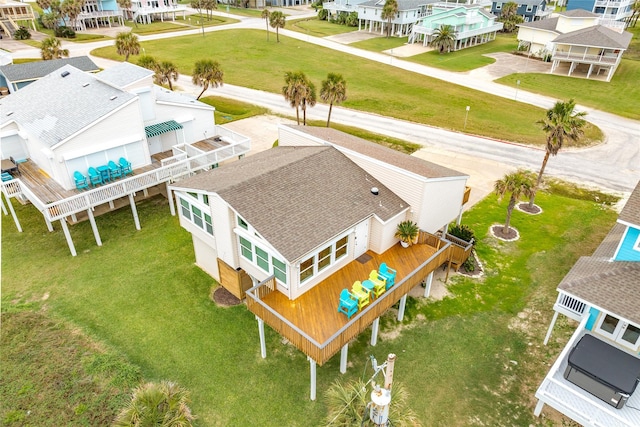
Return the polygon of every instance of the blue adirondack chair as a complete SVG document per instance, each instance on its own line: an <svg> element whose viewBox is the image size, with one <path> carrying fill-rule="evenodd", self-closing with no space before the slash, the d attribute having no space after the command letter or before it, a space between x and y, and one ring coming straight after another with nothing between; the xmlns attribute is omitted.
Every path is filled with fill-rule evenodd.
<svg viewBox="0 0 640 427"><path fill-rule="evenodd" d="M6 172L2 172L1 176L2 182L4 182L9 181L13 179L13 177L10 173Z"/></svg>
<svg viewBox="0 0 640 427"><path fill-rule="evenodd" d="M128 161L123 157L122 156L119 160L119 165L122 172L122 176L125 176L129 174L133 174L132 167L131 163Z"/></svg>
<svg viewBox="0 0 640 427"><path fill-rule="evenodd" d="M109 174L112 180L113 179L121 177L122 177L122 172L120 166L118 166L115 162L110 160L107 165L109 169Z"/></svg>
<svg viewBox="0 0 640 427"><path fill-rule="evenodd" d="M103 182L103 181L101 173L97 171L94 167L89 167L88 172L91 185L95 187L96 185L104 183Z"/></svg>
<svg viewBox="0 0 640 427"><path fill-rule="evenodd" d="M342 289L340 296L340 300L338 308L338 312L342 312L350 319L351 316L356 313L358 309L357 302L356 298L346 289Z"/></svg>
<svg viewBox="0 0 640 427"><path fill-rule="evenodd" d="M395 269L390 268L383 262L380 266L379 271L378 269L378 274L386 279L386 287L388 288L394 285L397 272Z"/></svg>
<svg viewBox="0 0 640 427"><path fill-rule="evenodd" d="M89 184L86 177L81 173L79 171L75 171L73 175L75 183L76 189L80 190L87 189L89 188Z"/></svg>

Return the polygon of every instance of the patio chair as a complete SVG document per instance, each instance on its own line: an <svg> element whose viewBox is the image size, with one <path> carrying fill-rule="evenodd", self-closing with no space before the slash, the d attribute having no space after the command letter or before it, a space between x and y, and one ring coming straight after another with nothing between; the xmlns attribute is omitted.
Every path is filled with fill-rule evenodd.
<svg viewBox="0 0 640 427"><path fill-rule="evenodd" d="M132 167L131 163L128 161L123 157L122 156L119 160L119 164L122 174L123 178L124 177L129 174L133 174Z"/></svg>
<svg viewBox="0 0 640 427"><path fill-rule="evenodd" d="M73 175L76 189L80 190L87 189L89 188L89 184L86 177L81 173L79 171L75 171Z"/></svg>
<svg viewBox="0 0 640 427"><path fill-rule="evenodd" d="M358 302L358 309L361 309L367 305L371 302L370 293L367 289L363 287L360 281L356 281L352 286L352 294L357 298Z"/></svg>
<svg viewBox="0 0 640 427"><path fill-rule="evenodd" d="M88 172L91 185L95 187L96 185L101 184L104 182L102 178L102 177L101 173L97 171L94 167L89 167Z"/></svg>
<svg viewBox="0 0 640 427"><path fill-rule="evenodd" d="M381 282L375 283L372 281L367 279L362 282L363 287L366 287L367 289L371 289L372 294L377 298L383 293L384 293L386 289L385 285Z"/></svg>
<svg viewBox="0 0 640 427"><path fill-rule="evenodd" d="M13 179L13 177L10 173L6 172L2 172L1 175L2 182L4 182L9 181Z"/></svg>
<svg viewBox="0 0 640 427"><path fill-rule="evenodd" d="M115 162L110 160L107 165L109 169L109 176L113 179L117 178L122 177L122 172L120 166L118 166Z"/></svg>
<svg viewBox="0 0 640 427"><path fill-rule="evenodd" d="M380 267L378 271L379 276L380 276L386 279L386 284L387 288L388 288L394 285L397 272L395 269L389 268L384 262L380 264Z"/></svg>
<svg viewBox="0 0 640 427"><path fill-rule="evenodd" d="M338 308L338 312L342 312L350 319L351 316L356 313L358 309L357 305L357 301L353 295L346 289L342 289L340 296L340 300Z"/></svg>
<svg viewBox="0 0 640 427"><path fill-rule="evenodd" d="M372 281L376 287L382 287L387 288L387 284L386 279L378 274L377 270L372 270L370 273L368 280Z"/></svg>

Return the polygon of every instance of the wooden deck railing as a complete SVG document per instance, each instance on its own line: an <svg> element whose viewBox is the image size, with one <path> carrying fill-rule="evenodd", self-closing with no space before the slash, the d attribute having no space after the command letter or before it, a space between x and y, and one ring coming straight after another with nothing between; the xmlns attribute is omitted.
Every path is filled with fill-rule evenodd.
<svg viewBox="0 0 640 427"><path fill-rule="evenodd" d="M347 343L353 339L368 327L388 309L396 303L413 288L418 285L433 271L448 260L451 243L440 239L434 235L422 232L421 236L422 240L433 242L436 252L419 266L411 273L405 276L401 280L357 314L323 343L319 343L271 307L262 301L263 297L275 290L275 281L273 277L269 278L247 291L246 302L248 309L285 338L301 351L310 357L320 365L322 365L338 352Z"/></svg>
<svg viewBox="0 0 640 427"><path fill-rule="evenodd" d="M250 149L250 142L249 138L239 139L234 138L229 145L188 158L164 165L159 168L123 179L55 202L47 203L41 200L23 183L18 179L13 180L2 183L2 191L10 197L24 196L41 211L50 222L57 220L85 211L94 207L169 181L174 180L228 159L246 154Z"/></svg>

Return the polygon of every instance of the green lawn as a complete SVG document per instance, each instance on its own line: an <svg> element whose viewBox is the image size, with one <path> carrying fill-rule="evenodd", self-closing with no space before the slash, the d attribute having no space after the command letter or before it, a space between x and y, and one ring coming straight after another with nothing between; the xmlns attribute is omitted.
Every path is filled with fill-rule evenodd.
<svg viewBox="0 0 640 427"><path fill-rule="evenodd" d="M203 15L196 14L188 16L186 19L177 16L175 21L170 21L168 20L163 22L155 21L149 24L134 24L133 22L127 21L125 25L131 28L131 32L141 35L157 34L169 32L191 30L201 28L202 24L200 20ZM205 14L204 19L204 27L209 27L223 25L237 22L239 21L233 19L217 16L207 17Z"/></svg>
<svg viewBox="0 0 640 427"><path fill-rule="evenodd" d="M490 224L503 222L506 204L489 197L463 216L463 222L474 228L478 241L477 249L486 269L484 279L467 279L457 276L450 279L450 296L439 302L427 303L409 298L407 317L398 324L391 309L382 319L378 347L370 348L366 332L350 345L348 373L340 376L338 355L318 370L318 401L309 402L309 365L303 354L285 343L270 328L266 328L267 358L261 360L256 320L244 307L218 308L209 298L215 282L195 265L191 237L170 214L166 199L157 198L138 204L142 230L136 231L128 208L96 218L104 246L97 248L88 222L70 228L79 255L72 259L59 226L49 234L38 211L31 206L15 206L25 232L19 234L11 220L2 221L2 321L10 323L16 310L36 311L61 328L82 331L95 341L91 348L106 348L118 355L117 371L132 372L129 363L138 367L145 380L172 379L192 391L192 408L201 426L305 426L320 425L326 412L324 390L337 378L351 379L370 376L369 354L382 361L390 351L398 355L394 379L407 385L411 405L425 426L465 426L472 425L515 426L546 425L533 419L533 391L572 329L561 322L549 347L540 347L550 316L557 283L580 255L589 254L614 222L617 214L592 201L540 194L536 200L545 211L537 217L514 211L512 223L521 233L521 241L501 244L486 233ZM7 327L2 325L3 372L23 372L20 387L55 408L79 403L63 393L47 393L46 383L63 384L50 375L76 378L77 395L90 394L94 376L78 368L75 375L48 369L60 356L48 357L51 346L33 344L28 347L41 361L42 368L18 366L21 358L7 358L7 345L18 346L22 339L9 340ZM81 420L101 415L100 405L83 404L80 416L68 421L70 413L31 413L30 425L81 425ZM0 417L8 426L7 417L20 418L22 397L4 381L0 389ZM69 343L66 351L84 352L82 344ZM65 366L82 363L71 357ZM30 334L30 325L17 333Z"/></svg>
<svg viewBox="0 0 640 427"><path fill-rule="evenodd" d="M172 60L183 74L191 74L195 61L211 56L211 46L216 45L215 55L225 71L225 82L250 88L280 93L285 72L293 70L304 70L318 88L328 72L340 69L348 84L348 99L343 106L462 132L465 116L465 106L470 105L472 110L467 122L466 131L470 133L522 143L540 145L544 144L544 135L535 123L545 113L542 109L415 74L378 63L284 37L277 44L273 36L267 43L264 30L229 30L209 34L179 37L141 43L147 53L159 60ZM95 50L92 54L120 60L112 46ZM602 136L599 129L589 128L584 143L601 140ZM237 40L242 40L242 49L237 48ZM510 114L495 114L499 111L508 111Z"/></svg>
<svg viewBox="0 0 640 427"><path fill-rule="evenodd" d="M382 35L378 37L373 38L352 43L349 45L361 49L377 52L381 52L403 46L407 43L407 38L393 37L388 38Z"/></svg>
<svg viewBox="0 0 640 427"><path fill-rule="evenodd" d="M224 124L229 122L267 113L268 111L264 108L227 98L215 96L208 96L200 99L200 101L215 107L215 124Z"/></svg>
<svg viewBox="0 0 640 427"><path fill-rule="evenodd" d="M288 21L287 22L285 28L312 36L319 37L323 37L357 31L357 27L351 27L334 23L324 20L320 20L316 17L314 18L306 18Z"/></svg>

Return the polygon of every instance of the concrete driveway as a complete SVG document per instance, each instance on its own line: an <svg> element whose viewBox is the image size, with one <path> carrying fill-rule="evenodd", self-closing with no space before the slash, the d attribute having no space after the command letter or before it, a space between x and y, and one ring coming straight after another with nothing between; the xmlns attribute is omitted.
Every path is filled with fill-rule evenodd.
<svg viewBox="0 0 640 427"><path fill-rule="evenodd" d="M551 68L551 63L546 63L539 60L526 57L505 52L497 52L497 53L484 55L493 58L497 61L492 64L463 73L475 79L490 81L515 73L548 73Z"/></svg>

